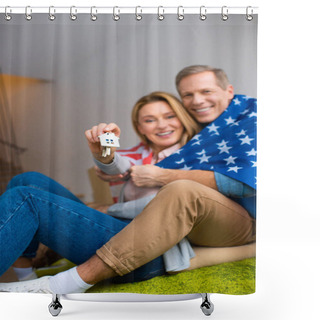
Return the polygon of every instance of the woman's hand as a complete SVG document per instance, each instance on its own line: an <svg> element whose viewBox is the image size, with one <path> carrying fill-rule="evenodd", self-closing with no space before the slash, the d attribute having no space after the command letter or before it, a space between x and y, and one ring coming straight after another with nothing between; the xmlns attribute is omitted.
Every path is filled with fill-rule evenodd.
<svg viewBox="0 0 320 320"><path fill-rule="evenodd" d="M107 124L105 123L101 123L96 126L94 126L90 129L85 131L85 135L87 139L88 145L94 157L98 160L104 163L109 163L112 161L114 154L116 148L110 148L111 150L111 154L107 157L102 157L101 154L102 148L100 144L99 136L107 132L111 132L113 133L118 137L120 137L120 128L114 123Z"/></svg>
<svg viewBox="0 0 320 320"><path fill-rule="evenodd" d="M163 169L153 165L141 165L137 166L132 166L130 170L130 175L133 182L136 186L141 187L160 187L166 184L167 182L166 173L166 169Z"/></svg>

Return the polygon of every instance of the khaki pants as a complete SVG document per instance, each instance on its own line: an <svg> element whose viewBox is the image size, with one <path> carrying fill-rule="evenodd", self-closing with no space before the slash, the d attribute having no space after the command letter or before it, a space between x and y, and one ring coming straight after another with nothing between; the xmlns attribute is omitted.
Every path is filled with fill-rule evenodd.
<svg viewBox="0 0 320 320"><path fill-rule="evenodd" d="M101 248L97 251L97 255L119 275L123 275L132 271L164 253L186 236L192 244L200 246L220 247L239 246L255 240L254 227L255 221L251 218L246 210L238 204L224 196L217 191L190 180L178 180L163 187L157 195L133 221Z"/></svg>

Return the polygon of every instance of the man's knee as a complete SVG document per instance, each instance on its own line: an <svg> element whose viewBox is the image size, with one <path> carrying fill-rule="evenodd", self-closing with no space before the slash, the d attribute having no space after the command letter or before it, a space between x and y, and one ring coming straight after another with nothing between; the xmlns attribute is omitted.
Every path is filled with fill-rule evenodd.
<svg viewBox="0 0 320 320"><path fill-rule="evenodd" d="M209 188L197 182L189 180L177 180L168 184L161 188L160 192L172 196L176 196L180 198L189 199L194 198L192 197L197 197L205 193Z"/></svg>
<svg viewBox="0 0 320 320"><path fill-rule="evenodd" d="M175 191L179 193L184 192L182 191L187 192L194 189L194 184L198 184L196 182L189 180L178 180L171 182L160 189L162 190L166 190L171 192L175 192Z"/></svg>

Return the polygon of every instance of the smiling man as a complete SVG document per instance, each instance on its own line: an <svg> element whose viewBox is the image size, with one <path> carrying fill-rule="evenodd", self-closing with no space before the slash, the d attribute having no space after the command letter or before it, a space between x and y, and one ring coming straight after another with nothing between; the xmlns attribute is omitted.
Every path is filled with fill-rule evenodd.
<svg viewBox="0 0 320 320"><path fill-rule="evenodd" d="M217 118L226 110L234 96L234 91L233 87L229 82L227 77L224 71L220 69L216 69L205 66L191 66L180 71L176 78L176 86L182 100L184 106L191 115L200 123L207 123L211 122Z"/></svg>

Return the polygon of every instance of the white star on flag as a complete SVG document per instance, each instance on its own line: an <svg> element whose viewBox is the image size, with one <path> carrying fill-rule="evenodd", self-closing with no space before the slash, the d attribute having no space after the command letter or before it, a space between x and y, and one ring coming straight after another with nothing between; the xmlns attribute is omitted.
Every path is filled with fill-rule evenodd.
<svg viewBox="0 0 320 320"><path fill-rule="evenodd" d="M243 129L238 133L235 134L238 136L245 135L246 134L246 130L243 130Z"/></svg>
<svg viewBox="0 0 320 320"><path fill-rule="evenodd" d="M229 141L225 142L227 141L223 140L219 143L215 143L220 147L226 146L227 143L229 143Z"/></svg>
<svg viewBox="0 0 320 320"><path fill-rule="evenodd" d="M253 165L251 166L253 167L257 167L257 161L251 161Z"/></svg>
<svg viewBox="0 0 320 320"><path fill-rule="evenodd" d="M196 154L201 155L205 154L206 152L204 148L201 152L197 152Z"/></svg>
<svg viewBox="0 0 320 320"><path fill-rule="evenodd" d="M240 138L241 142L242 140L241 145L246 144L251 145L251 141L255 139L252 138L249 138L248 134L245 138Z"/></svg>
<svg viewBox="0 0 320 320"><path fill-rule="evenodd" d="M239 126L240 119L239 121L235 121L235 122L230 125L232 126Z"/></svg>
<svg viewBox="0 0 320 320"><path fill-rule="evenodd" d="M249 111L250 110L246 109L244 111L239 114L244 115L248 113Z"/></svg>
<svg viewBox="0 0 320 320"><path fill-rule="evenodd" d="M241 105L241 101L237 98L236 98L233 100L235 105Z"/></svg>
<svg viewBox="0 0 320 320"><path fill-rule="evenodd" d="M196 135L191 139L194 140L199 140L201 136L202 135L198 134Z"/></svg>
<svg viewBox="0 0 320 320"><path fill-rule="evenodd" d="M178 164L183 164L181 163L185 162L184 158L183 158L179 161L174 161Z"/></svg>
<svg viewBox="0 0 320 320"><path fill-rule="evenodd" d="M230 157L227 158L223 160L227 162L226 165L233 164L235 164L235 159L237 159L237 157L228 156Z"/></svg>
<svg viewBox="0 0 320 320"><path fill-rule="evenodd" d="M227 125L234 124L235 123L235 119L234 119L230 116L229 118L225 119Z"/></svg>
<svg viewBox="0 0 320 320"><path fill-rule="evenodd" d="M224 153L224 152L229 154L229 149L233 148L231 147L227 147L229 146L225 145L221 147L219 147L217 148L221 151L220 152L219 154Z"/></svg>
<svg viewBox="0 0 320 320"><path fill-rule="evenodd" d="M211 156L207 156L204 154L203 153L202 157L198 158L196 158L200 160L200 164L204 162L209 162L209 158L211 158Z"/></svg>
<svg viewBox="0 0 320 320"><path fill-rule="evenodd" d="M233 172L238 173L238 170L242 169L242 167L234 166L235 167L230 167L229 166L228 171L235 171Z"/></svg>
<svg viewBox="0 0 320 320"><path fill-rule="evenodd" d="M199 140L201 136L201 135L198 134L194 136L191 140L191 142L193 142L192 145L200 145L201 140ZM198 141L193 141L195 140L196 140Z"/></svg>
<svg viewBox="0 0 320 320"><path fill-rule="evenodd" d="M254 148L250 150L251 151L246 152L248 156L256 156L257 154L257 152Z"/></svg>
<svg viewBox="0 0 320 320"><path fill-rule="evenodd" d="M214 132L219 135L218 131L218 127L219 128L221 127L217 126L213 123L211 125L207 127L209 131L209 133L212 132Z"/></svg>
<svg viewBox="0 0 320 320"><path fill-rule="evenodd" d="M183 170L190 170L193 168L191 167L186 166L188 165L184 165L184 167L180 169Z"/></svg>
<svg viewBox="0 0 320 320"><path fill-rule="evenodd" d="M249 116L250 118L255 116L256 117L257 117L257 113L255 112L253 112L249 114Z"/></svg>

